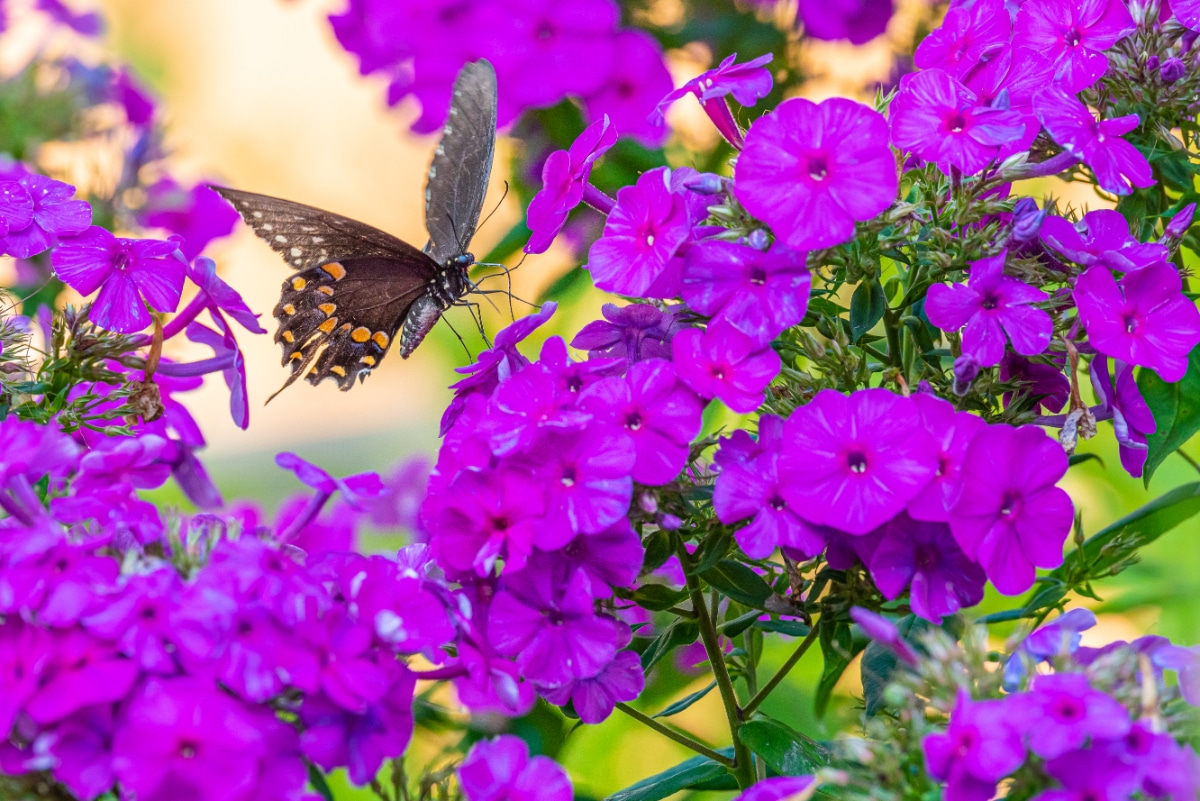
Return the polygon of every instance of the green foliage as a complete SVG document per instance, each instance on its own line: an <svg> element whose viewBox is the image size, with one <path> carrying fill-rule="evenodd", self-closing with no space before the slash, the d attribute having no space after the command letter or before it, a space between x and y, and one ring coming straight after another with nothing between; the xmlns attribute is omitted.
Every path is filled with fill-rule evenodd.
<svg viewBox="0 0 1200 801"><path fill-rule="evenodd" d="M1200 346L1189 355L1187 372L1179 382L1167 383L1151 370L1141 369L1138 378L1138 386L1153 415L1157 428L1148 438L1148 453L1143 474L1144 483L1148 487L1152 476L1166 458L1180 448L1200 430Z"/></svg>

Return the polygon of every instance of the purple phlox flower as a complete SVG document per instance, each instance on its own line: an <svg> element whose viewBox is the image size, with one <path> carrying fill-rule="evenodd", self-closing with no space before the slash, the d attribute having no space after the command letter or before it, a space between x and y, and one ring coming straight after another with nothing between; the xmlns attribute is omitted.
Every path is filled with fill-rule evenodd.
<svg viewBox="0 0 1200 801"><path fill-rule="evenodd" d="M585 425L591 416L576 408L577 397L559 384L551 370L540 364L531 364L498 386L493 394L488 416L480 431L488 436L493 453L502 456L519 451L526 451L543 432L558 430L575 430Z"/></svg>
<svg viewBox="0 0 1200 801"><path fill-rule="evenodd" d="M1051 60L1055 68L1055 79L1061 82L1067 91L1074 93L1090 87L1107 72L1108 60L1104 51L1135 30L1133 19L1123 0L1029 0L1022 4L1014 24L1014 39L1021 47Z"/></svg>
<svg viewBox="0 0 1200 801"><path fill-rule="evenodd" d="M449 567L464 571L474 570L481 577L490 573L499 559L504 558L506 569L520 570L527 560L535 542L546 535L543 517L547 502L545 482L526 472L504 467L484 472L464 471L454 478L444 492L436 496L431 493L423 513L435 535L431 543L436 558ZM552 531L556 540L561 534Z"/></svg>
<svg viewBox="0 0 1200 801"><path fill-rule="evenodd" d="M1031 250L1028 245L1036 240L1049 214L1046 209L1039 209L1036 201L1030 197L1020 197L1014 205L1012 213L1008 216L1011 223L1012 239L1019 244L1016 249L1020 254Z"/></svg>
<svg viewBox="0 0 1200 801"><path fill-rule="evenodd" d="M98 705L85 708L61 721L54 727L38 735L28 749L53 761L51 770L55 778L80 798L95 798L111 790L115 782L111 756L111 741L115 730L114 705Z"/></svg>
<svg viewBox="0 0 1200 801"><path fill-rule="evenodd" d="M253 709L224 693L209 681L191 677L171 679L152 678L143 683L123 710L113 741L113 767L123 790L147 801L162 801L174 797L249 799L257 781L260 764L265 754L263 725L281 725L270 711Z"/></svg>
<svg viewBox="0 0 1200 801"><path fill-rule="evenodd" d="M917 522L902 513L884 525L883 537L871 556L868 567L875 584L888 600L895 600L907 588L912 610L917 616L940 625L943 618L980 602L983 597L986 580L983 570L959 549L950 531L949 525L943 522Z"/></svg>
<svg viewBox="0 0 1200 801"><path fill-rule="evenodd" d="M1157 431L1157 425L1151 410L1142 396L1134 377L1132 365L1118 360L1114 364L1115 376L1109 377L1108 357L1098 354L1092 361L1089 368L1092 385L1103 411L1112 411L1114 431L1118 444L1122 465L1131 476L1140 477L1148 454L1147 436Z"/></svg>
<svg viewBox="0 0 1200 801"><path fill-rule="evenodd" d="M514 657L522 676L544 686L559 686L574 679L594 677L614 658L620 645L627 641L628 633L617 620L596 613L593 583L584 570L572 571L566 563L535 556L524 569L504 579L503 586L494 598L489 615L489 637L494 648L502 655Z"/></svg>
<svg viewBox="0 0 1200 801"><path fill-rule="evenodd" d="M806 312L811 286L811 278L806 265L807 254L792 250L778 241L766 252L735 243L720 241L707 241L690 248L685 258L683 278L683 299L697 312L712 316L715 321L724 321L761 343L770 342L784 330L800 322Z"/></svg>
<svg viewBox="0 0 1200 801"><path fill-rule="evenodd" d="M1200 312L1182 292L1182 281L1176 268L1169 263L1160 263L1128 274L1118 283L1107 269L1099 266L1090 268L1077 278L1074 294L1081 321L1086 328L1090 344L1102 354L1127 363L1153 369L1165 382L1178 382L1187 371L1188 355L1200 341Z"/></svg>
<svg viewBox="0 0 1200 801"><path fill-rule="evenodd" d="M550 318L556 310L557 304L553 301L544 303L538 312L526 316L514 322L497 333L492 348L480 354L476 363L455 371L467 376L450 386L455 394L441 420L440 433L445 437L465 408L467 398L474 394L490 395L498 385L531 362L516 349L516 345L525 339Z"/></svg>
<svg viewBox="0 0 1200 801"><path fill-rule="evenodd" d="M51 500L51 512L57 521L68 524L78 524L94 520L95 526L89 526L90 534L120 550L125 550L136 544L146 544L160 540L164 531L163 523L154 504L139 499L133 488L125 483L110 485L99 481L95 487L84 493L75 492L69 495Z"/></svg>
<svg viewBox="0 0 1200 801"><path fill-rule="evenodd" d="M176 183L172 178L167 177L148 187L146 205L139 211L139 221L147 227L164 229L183 238L180 248L187 262L194 260L211 241L226 236L232 232L238 220L237 211L208 186L200 183L188 190Z"/></svg>
<svg viewBox="0 0 1200 801"><path fill-rule="evenodd" d="M726 323L714 323L704 330L691 328L679 333L673 340L673 355L679 379L703 398L717 397L734 412L751 413L763 403L764 391L781 370L781 359L775 351L765 344L756 343L753 338Z"/></svg>
<svg viewBox="0 0 1200 801"><path fill-rule="evenodd" d="M566 343L561 337L555 336L547 339L543 344L539 357L539 363L547 369L556 382L559 390L568 397L577 396L593 384L606 377L618 376L625 372L629 364L625 359L612 357L606 358L593 358L583 361L576 361L570 357Z"/></svg>
<svg viewBox="0 0 1200 801"><path fill-rule="evenodd" d="M1025 761L1026 753L1019 733L1011 724L1012 704L998 700L972 701L966 690L960 688L945 732L929 734L922 740L927 769L934 778L948 783L944 797L950 801L991 798L997 782L1018 768Z"/></svg>
<svg viewBox="0 0 1200 801"><path fill-rule="evenodd" d="M1133 187L1148 187L1155 183L1148 160L1134 147L1121 137L1138 127L1139 117L1135 114L1098 121L1082 102L1057 87L1049 87L1039 92L1034 99L1035 111L1046 131L1069 155L1087 164L1092 170L1101 189L1117 195L1128 195ZM1120 0L1108 0L1112 4L1121 5Z"/></svg>
<svg viewBox="0 0 1200 801"><path fill-rule="evenodd" d="M632 363L643 359L658 358L670 359L672 354L670 343L674 335L681 327L676 314L670 309L664 311L651 304L630 304L622 307L609 303L600 309L605 320L588 323L571 341L571 347L589 351L589 358L607 357L622 358Z"/></svg>
<svg viewBox="0 0 1200 801"><path fill-rule="evenodd" d="M153 119L155 111L155 103L153 98L150 94L133 76L129 70L116 70L110 89L111 97L123 108L128 122L135 126L146 127Z"/></svg>
<svg viewBox="0 0 1200 801"><path fill-rule="evenodd" d="M1169 10L1176 20L1191 31L1200 31L1200 0L1170 0ZM1165 3L1160 13L1160 19L1165 20L1169 17Z"/></svg>
<svg viewBox="0 0 1200 801"><path fill-rule="evenodd" d="M652 119L662 123L666 111L674 102L688 94L693 94L719 131L734 147L740 149L744 143L742 132L732 114L725 99L730 93L741 106L753 106L760 99L768 95L773 85L772 75L765 65L772 61L774 54L768 53L743 64L734 64L737 54L733 53L722 61L716 68L706 71L665 96L651 115Z"/></svg>
<svg viewBox="0 0 1200 801"><path fill-rule="evenodd" d="M1041 127L1033 113L1033 99L1036 93L1053 82L1054 68L1053 63L1043 55L1024 49L1020 49L1018 45L1010 42L979 63L964 76L956 76L979 97L981 104L1021 111L1026 117L1029 128L1025 134L1033 141ZM977 3L971 8L980 8Z"/></svg>
<svg viewBox="0 0 1200 801"><path fill-rule="evenodd" d="M42 672L38 689L28 700L24 710L35 723L44 726L61 720L88 706L114 703L124 698L133 687L138 677L138 668L132 661L119 657L111 647L99 643L79 628L72 628L56 634L52 653Z"/></svg>
<svg viewBox="0 0 1200 801"><path fill-rule="evenodd" d="M553 550L562 547L577 534L589 534L603 531L627 514L632 497L633 485L632 473L637 457L633 439L615 425L593 424L582 429L569 432L547 432L531 449L526 458L526 465L547 489L548 507L536 544L543 550Z"/></svg>
<svg viewBox="0 0 1200 801"><path fill-rule="evenodd" d="M813 796L819 787L811 776L777 776L764 779L757 782L744 792L735 797L734 801L806 801Z"/></svg>
<svg viewBox="0 0 1200 801"><path fill-rule="evenodd" d="M70 28L81 35L92 37L100 36L104 31L104 24L100 15L95 12L74 12L61 0L36 0L37 9L48 15L57 23Z"/></svg>
<svg viewBox="0 0 1200 801"><path fill-rule="evenodd" d="M718 473L734 465L747 464L765 451L764 441L770 441L771 437L778 438L778 432L782 430L782 420L774 415L762 415L759 420L759 435L757 439L747 431L737 428L728 436L723 436L718 439L719 447L713 457L713 472Z"/></svg>
<svg viewBox="0 0 1200 801"><path fill-rule="evenodd" d="M1157 798L1188 799L1194 797L1200 788L1200 758L1191 746L1176 742L1169 732L1153 732L1151 720L1143 720L1133 724L1129 734L1120 742L1108 744L1102 751L1104 755L1133 769L1142 793L1147 797ZM1120 798L1130 797L1127 793Z"/></svg>
<svg viewBox="0 0 1200 801"><path fill-rule="evenodd" d="M372 524L379 527L417 529L420 508L426 496L426 488L432 467L427 457L422 454L403 459L384 480L386 492L376 499L362 499Z"/></svg>
<svg viewBox="0 0 1200 801"><path fill-rule="evenodd" d="M759 418L759 447L753 450L739 448L737 442L726 445L729 440L723 440L718 455L722 467L714 485L713 506L719 520L726 526L752 517L750 524L735 531L735 538L740 548L752 559L768 558L778 546L788 547L810 558L821 552L825 545L820 529L803 519L784 499L779 469L783 448L782 436L783 421L771 414Z"/></svg>
<svg viewBox="0 0 1200 801"><path fill-rule="evenodd" d="M78 474L72 487L73 493L77 495L103 489L118 484L123 484L136 489L151 489L162 485L171 474L170 457L174 455L174 447L170 441L156 435L149 434L136 437L111 438L99 443L81 459Z"/></svg>
<svg viewBox="0 0 1200 801"><path fill-rule="evenodd" d="M391 683L378 702L371 704L362 715L348 712L321 695L305 699L299 712L304 729L300 739L304 755L326 771L346 766L350 780L358 786L367 785L378 773L384 760L400 756L405 750L411 738L413 729L412 705L416 680L413 674L400 663L392 662L386 666Z"/></svg>
<svg viewBox="0 0 1200 801"><path fill-rule="evenodd" d="M998 365L1005 352L1006 334L1016 352L1026 355L1038 355L1047 349L1053 328L1053 322L1048 312L1032 305L1049 300L1044 292L1021 281L1003 274L1007 252L1003 251L995 256L972 263L968 283L949 285L936 284L930 287L925 306L926 314L932 324L944 330L955 331L966 326L963 336L963 351L976 359L981 367Z"/></svg>
<svg viewBox="0 0 1200 801"><path fill-rule="evenodd" d="M1138 767L1113 756L1115 748L1109 747L1094 747L1076 750L1048 760L1045 766L1046 773L1062 784L1060 789L1046 790L1033 797L1038 801L1119 801L1133 797L1140 783Z"/></svg>
<svg viewBox="0 0 1200 801"><path fill-rule="evenodd" d="M1058 216L1047 217L1040 232L1041 240L1064 258L1084 267L1102 265L1116 272L1129 272L1166 261L1170 253L1166 246L1156 243L1140 243L1130 235L1128 223L1122 214L1113 210L1104 209L1088 212L1077 224Z"/></svg>
<svg viewBox="0 0 1200 801"><path fill-rule="evenodd" d="M42 502L31 488L47 475L50 488L57 490L75 469L79 461L78 448L55 424L40 425L11 416L0 422L0 507L20 521L29 524L42 515Z"/></svg>
<svg viewBox="0 0 1200 801"><path fill-rule="evenodd" d="M44 674L55 658L56 642L45 629L26 622L16 616L9 616L0 627L0 731L10 733L24 707L37 690Z"/></svg>
<svg viewBox="0 0 1200 801"><path fill-rule="evenodd" d="M999 591L1010 596L1026 591L1035 581L1035 567L1054 568L1063 563L1062 547L1074 521L1074 507L1066 492L1054 484L1065 475L1069 462L1060 445L1039 428L1002 425L989 425L975 436L968 448L962 472L962 491L950 517L952 532L965 553L978 562Z"/></svg>
<svg viewBox="0 0 1200 801"><path fill-rule="evenodd" d="M604 531L575 538L554 554L575 568L582 569L590 578L597 598L608 598L612 593L606 588L628 588L634 584L644 560L645 552L640 539L625 516Z"/></svg>
<svg viewBox="0 0 1200 801"><path fill-rule="evenodd" d="M893 0L834 0L828 3L817 0L798 0L798 19L803 23L804 31L811 38L829 41L846 40L855 45L862 45L883 34L894 11Z"/></svg>
<svg viewBox="0 0 1200 801"><path fill-rule="evenodd" d="M783 496L794 510L812 523L831 526L855 535L866 534L894 516L935 477L939 454L912 401L880 388L857 391L848 397L832 390L821 390L807 405L798 408L788 420L784 431L785 445L779 467Z"/></svg>
<svg viewBox="0 0 1200 801"><path fill-rule="evenodd" d="M437 648L453 639L454 628L444 601L422 577L405 573L396 562L379 556L373 556L342 577L342 593L350 605L350 610L360 620L372 626L376 637L394 649L406 653L423 653L433 656Z"/></svg>
<svg viewBox="0 0 1200 801"><path fill-rule="evenodd" d="M588 126L566 151L556 151L547 158L542 170L543 187L530 202L527 213L527 223L532 233L523 250L527 253L544 253L565 224L570 212L586 199L591 171L596 161L616 143L617 131L606 115L602 119Z"/></svg>
<svg viewBox="0 0 1200 801"><path fill-rule="evenodd" d="M881 615L861 607L853 607L850 611L850 617L871 639L878 643L907 665L912 666L918 664L918 657L911 647L901 634L893 621Z"/></svg>
<svg viewBox="0 0 1200 801"><path fill-rule="evenodd" d="M371 472L356 474L340 479L335 478L314 464L303 459L293 453L285 452L276 456L276 464L283 469L293 472L300 481L322 494L331 495L336 491L340 491L344 500L356 509L362 509L362 502L380 497L387 489L377 473Z"/></svg>
<svg viewBox="0 0 1200 801"><path fill-rule="evenodd" d="M610 716L617 702L627 702L636 699L644 689L645 679L638 654L632 651L622 650L596 676L575 680L559 687L545 690L543 694L548 702L562 706L570 702L581 720L588 724L598 724Z"/></svg>
<svg viewBox="0 0 1200 801"><path fill-rule="evenodd" d="M85 201L72 199L75 193L75 187L37 174L28 173L16 179L20 190L4 185L5 191L0 199L0 214L8 218L8 229L5 236L0 239L0 252L22 259L27 259L41 253L56 243L59 237L68 237L84 233L91 223L92 213L90 205ZM94 288L81 294L89 294Z"/></svg>
<svg viewBox="0 0 1200 801"><path fill-rule="evenodd" d="M631 473L633 481L652 486L663 485L673 480L686 465L691 441L700 433L702 405L694 392L679 382L672 362L661 359L648 359L631 365L626 376L603 378L580 394L580 407L595 417L623 430L633 444L636 457Z"/></svg>
<svg viewBox="0 0 1200 801"><path fill-rule="evenodd" d="M612 71L603 87L582 99L586 115L589 119L601 119L606 114L621 134L633 137L643 144L652 147L660 145L665 138L666 128L662 123L651 120L649 116L662 97L672 90L673 83L664 63L663 55L657 41L647 33L634 29L624 29L610 39L614 55Z"/></svg>
<svg viewBox="0 0 1200 801"><path fill-rule="evenodd" d="M32 542L41 544L45 550L25 557L14 557L0 579L0 611L15 612L42 625L60 627L73 625L84 615L99 603L102 597L115 586L120 566L113 558L94 555L91 547L75 544L61 540L52 545L35 534Z"/></svg>
<svg viewBox="0 0 1200 801"><path fill-rule="evenodd" d="M1155 652L1153 659L1156 665L1161 668L1176 671L1178 675L1178 684L1180 693L1184 700L1193 706L1200 706L1200 646L1187 647L1167 644Z"/></svg>
<svg viewBox="0 0 1200 801"><path fill-rule="evenodd" d="M1006 352L1000 363L999 381L1016 385L1016 392L1006 392L1003 396L1003 402L1006 408L1012 404L1015 398L1032 398L1032 409L1043 408L1047 414L1058 412L1066 405L1070 394L1070 384L1061 365L1062 355L1048 354L1053 364L1031 361L1011 350Z"/></svg>
<svg viewBox="0 0 1200 801"><path fill-rule="evenodd" d="M332 510L324 511L304 522L297 532L286 537L287 544L303 551L311 557L327 552L346 552L355 550L358 539L358 524L360 515L352 507L339 503ZM275 517L273 529L276 537L282 537L296 525L305 514L311 502L311 497L304 492L290 497L281 504Z"/></svg>
<svg viewBox="0 0 1200 801"><path fill-rule="evenodd" d="M1086 675L1079 673L1057 673L1035 677L1031 690L1020 697L1020 703L1011 704L1010 718L1023 732L1031 750L1046 759L1053 759L1081 747L1088 739L1109 740L1124 737L1131 727L1129 713L1121 703L1104 692L1091 687Z"/></svg>
<svg viewBox="0 0 1200 801"><path fill-rule="evenodd" d="M388 692L394 680L387 667L395 661L392 655L379 653L376 648L373 628L368 621L356 621L341 607L335 607L333 613L328 615L317 624L306 629L308 646L314 650L319 661L319 669L315 676L302 678L313 680L310 685L297 681L298 685L309 691L319 688L324 697L351 713L363 715Z"/></svg>
<svg viewBox="0 0 1200 801"><path fill-rule="evenodd" d="M949 402L931 395L916 393L910 399L920 415L923 426L937 448L937 469L933 479L908 503L907 512L916 520L946 522L961 490L961 472L967 449L972 439L986 425L980 417L964 412L957 412Z"/></svg>
<svg viewBox="0 0 1200 801"><path fill-rule="evenodd" d="M495 654L487 643L464 638L458 644L459 662L466 671L466 675L455 679L454 684L459 701L474 713L496 712L507 716L518 717L528 713L536 702L538 696L531 683L521 679L515 662Z"/></svg>
<svg viewBox="0 0 1200 801"><path fill-rule="evenodd" d="M898 181L895 159L888 145L888 122L875 110L850 100L833 98L817 104L800 97L784 101L772 112L756 120L746 135L746 145L736 165L734 193L749 212L769 225L778 237L795 249L806 250L836 246L853 238L855 221L870 220L890 206L897 195Z"/></svg>
<svg viewBox="0 0 1200 801"><path fill-rule="evenodd" d="M1075 607L1051 622L1031 632L1013 652L1005 664L1003 675L1005 689L1011 692L1017 689L1027 672L1027 662L1036 663L1055 660L1075 653L1079 647L1082 636L1081 632L1096 625L1095 614L1085 608Z"/></svg>
<svg viewBox="0 0 1200 801"><path fill-rule="evenodd" d="M174 312L178 306L184 284L185 264L178 252L177 243L168 241L123 239L96 225L86 231L64 240L54 251L51 259L56 273L61 280L85 296L100 290L89 311L89 319L101 327L121 333L133 333L146 328L152 321L146 305L160 312Z"/></svg>
<svg viewBox="0 0 1200 801"><path fill-rule="evenodd" d="M1164 226L1162 241L1167 242L1178 242L1191 226L1196 212L1196 203L1189 203L1178 210ZM1160 260L1166 260L1165 256Z"/></svg>
<svg viewBox="0 0 1200 801"><path fill-rule="evenodd" d="M216 587L225 595L256 599L267 606L283 624L294 626L310 618L319 617L330 605L328 592L311 570L305 567L299 550L266 541L254 535L270 535L266 529L256 531L251 529L235 540L220 538L212 546L208 564L202 576L211 577L209 586Z"/></svg>
<svg viewBox="0 0 1200 801"><path fill-rule="evenodd" d="M193 305L197 313L203 306L233 318L244 328L252 333L259 334L268 333L258 322L259 315L252 312L238 293L217 275L215 262L209 258L198 257L188 266L186 272L188 278L200 288L201 294L196 297L185 311L171 321L171 325L164 327L164 337L169 338L168 326L177 330L180 326L179 319L187 317Z"/></svg>
<svg viewBox="0 0 1200 801"><path fill-rule="evenodd" d="M969 175L977 174L990 164L1028 146L1027 128L1024 115L1017 111L984 105L975 93L942 69L929 69L906 75L901 79L899 92L889 107L892 140L895 145L939 166L945 173L954 167Z"/></svg>
<svg viewBox="0 0 1200 801"><path fill-rule="evenodd" d="M179 669L172 655L175 647L172 641L170 611L181 592L182 582L174 568L164 567L147 574L131 576L119 591L105 597L105 603L83 619L83 627L93 635L116 644L119 652L129 657L145 672L163 675L175 674Z"/></svg>
<svg viewBox="0 0 1200 801"><path fill-rule="evenodd" d="M215 354L213 358L200 363L205 371L215 371L219 369L230 392L230 412L235 425L244 430L248 427L249 419L248 396L244 356L237 343L232 329L219 314L213 314L212 318L220 330L215 331L197 322L189 323L186 330L188 339L211 348ZM198 365L191 365L193 371L201 369Z"/></svg>
<svg viewBox="0 0 1200 801"><path fill-rule="evenodd" d="M20 183L16 181L0 181L0 237L5 236L11 230L17 230L24 229L32 223L33 219L34 204L28 190Z"/></svg>
<svg viewBox="0 0 1200 801"><path fill-rule="evenodd" d="M616 204L607 219L603 236L590 248L587 267L597 288L624 295L639 297L673 297L679 295L681 260L676 259L678 251L693 235L693 227L699 220L692 217L686 198L672 188L672 170L664 167L644 172L634 185L622 187L617 193Z"/></svg>
<svg viewBox="0 0 1200 801"><path fill-rule="evenodd" d="M571 783L565 770L548 756L530 756L527 744L517 736L502 735L491 740L484 740L476 743L458 769L459 782L467 801L504 801L508 799L525 799L541 801L571 801L573 794Z"/></svg>
<svg viewBox="0 0 1200 801"><path fill-rule="evenodd" d="M977 2L952 4L941 23L921 41L914 54L914 64L922 69L940 68L961 81L980 63L995 57L1009 41L1012 25L1003 0L977 0Z"/></svg>

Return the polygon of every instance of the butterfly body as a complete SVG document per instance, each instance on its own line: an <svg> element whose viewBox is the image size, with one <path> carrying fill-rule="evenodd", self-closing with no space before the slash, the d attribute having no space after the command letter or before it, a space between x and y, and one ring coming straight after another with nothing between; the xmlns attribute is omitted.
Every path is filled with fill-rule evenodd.
<svg viewBox="0 0 1200 801"><path fill-rule="evenodd" d="M278 325L274 340L283 347L282 363L292 370L284 388L302 375L313 385L331 377L346 391L376 368L398 336L402 359L409 357L449 307L461 304L472 286L467 273L475 258L465 249L475 231L487 185L494 149L496 104L495 73L486 60L466 64L456 80L450 115L430 168L426 192L426 224L430 241L420 250L391 235L360 222L293 201L220 187L212 187L233 204L246 223L296 271L284 283L274 315Z"/></svg>

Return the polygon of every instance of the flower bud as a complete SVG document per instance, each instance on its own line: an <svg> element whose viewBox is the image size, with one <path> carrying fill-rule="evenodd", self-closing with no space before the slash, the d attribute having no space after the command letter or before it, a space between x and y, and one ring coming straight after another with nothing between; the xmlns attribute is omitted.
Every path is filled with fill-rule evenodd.
<svg viewBox="0 0 1200 801"><path fill-rule="evenodd" d="M1046 210L1039 210L1035 201L1031 198L1023 197L1016 204L1013 211L1013 223L1012 236L1016 241L1024 243L1030 242L1037 238L1047 214Z"/></svg>
<svg viewBox="0 0 1200 801"><path fill-rule="evenodd" d="M1150 55L1145 62L1145 67L1148 72L1152 72L1158 70L1160 67L1160 58L1156 55Z"/></svg>
<svg viewBox="0 0 1200 801"><path fill-rule="evenodd" d="M764 229L753 229L747 237L748 244L755 249L762 251L766 251L770 244L769 236Z"/></svg>
<svg viewBox="0 0 1200 801"><path fill-rule="evenodd" d="M687 189L698 194L707 195L717 195L725 192L728 183L728 179L712 173L699 173L695 176L687 179L683 182L683 186Z"/></svg>
<svg viewBox="0 0 1200 801"><path fill-rule="evenodd" d="M1171 84L1181 79L1186 73L1186 66L1182 60L1176 57L1172 57L1163 62L1159 71L1160 76L1164 83Z"/></svg>
<svg viewBox="0 0 1200 801"><path fill-rule="evenodd" d="M1164 239L1176 240L1181 239L1193 222L1196 207L1196 203L1189 203L1177 212L1165 227L1164 232Z"/></svg>
<svg viewBox="0 0 1200 801"><path fill-rule="evenodd" d="M964 396L969 392L971 385L980 371L981 367L974 357L964 353L956 359L953 366L954 379L953 386L953 393L960 397Z"/></svg>

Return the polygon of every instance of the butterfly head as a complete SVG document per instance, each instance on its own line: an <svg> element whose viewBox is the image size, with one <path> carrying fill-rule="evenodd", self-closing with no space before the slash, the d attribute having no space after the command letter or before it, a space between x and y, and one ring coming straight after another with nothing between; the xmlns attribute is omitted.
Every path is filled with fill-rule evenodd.
<svg viewBox="0 0 1200 801"><path fill-rule="evenodd" d="M445 267L448 270L457 270L465 275L470 267L475 263L475 258L473 254L469 253L462 253L450 257L446 260Z"/></svg>

